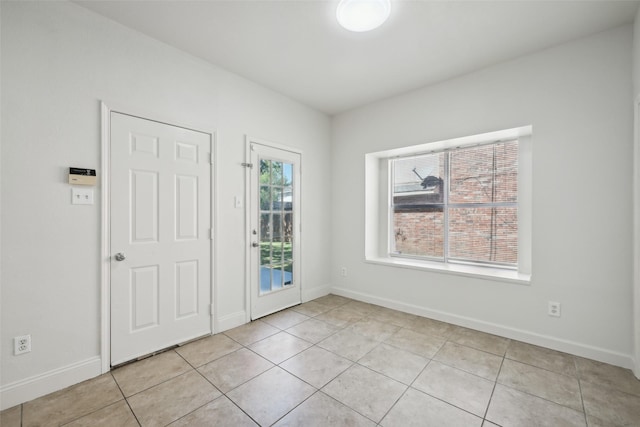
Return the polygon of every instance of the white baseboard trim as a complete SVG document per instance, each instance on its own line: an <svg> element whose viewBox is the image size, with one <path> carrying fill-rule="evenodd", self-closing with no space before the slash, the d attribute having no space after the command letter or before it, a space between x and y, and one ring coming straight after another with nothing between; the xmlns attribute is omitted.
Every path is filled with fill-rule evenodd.
<svg viewBox="0 0 640 427"><path fill-rule="evenodd" d="M97 356L85 360L21 380L0 387L0 411L34 399L95 377L101 375L101 358Z"/></svg>
<svg viewBox="0 0 640 427"><path fill-rule="evenodd" d="M318 286L308 289L302 288L302 303L307 302L320 297L327 295L331 292L332 288L332 284L327 284Z"/></svg>
<svg viewBox="0 0 640 427"><path fill-rule="evenodd" d="M631 355L617 352L580 343L507 326L458 315L376 296L338 287L332 287L331 292L338 295L400 311L421 316L488 333L563 352L626 368L633 369L634 361Z"/></svg>
<svg viewBox="0 0 640 427"><path fill-rule="evenodd" d="M242 325L247 323L247 313L243 310L223 316L217 319L217 327L214 333L219 333Z"/></svg>

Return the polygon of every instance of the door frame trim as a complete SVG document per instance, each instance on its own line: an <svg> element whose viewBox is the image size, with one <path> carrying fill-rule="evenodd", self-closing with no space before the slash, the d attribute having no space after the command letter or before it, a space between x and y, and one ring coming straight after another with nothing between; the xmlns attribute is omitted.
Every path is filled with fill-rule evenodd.
<svg viewBox="0 0 640 427"><path fill-rule="evenodd" d="M634 132L633 155L633 182L632 187L633 195L632 199L633 231L632 243L633 265L632 291L633 307L632 319L633 323L632 332L633 336L632 338L633 348L632 352L633 364L633 370L636 378L640 379L640 258L640 151L640 94L634 99Z"/></svg>
<svg viewBox="0 0 640 427"><path fill-rule="evenodd" d="M146 112L138 112L132 108L116 106L112 103L108 104L104 101L100 101L101 117L101 167L102 175L98 187L101 192L101 245L100 260L101 272L100 285L101 335L100 350L101 370L103 374L111 371L111 306L110 291L111 273L110 264L111 260L110 229L110 196L111 160L110 151L111 135L110 131L111 123L111 113L113 112L195 131L209 135L211 143L211 165L212 169L211 178L210 212L213 231L213 237L211 241L210 278L211 296L210 306L214 308L212 313L210 310L211 322L211 333L214 334L218 327L217 320L217 270L215 262L217 258L218 215L216 197L218 193L217 164L217 134L215 130L205 130L207 126L195 126L182 124L172 119L164 119L159 115Z"/></svg>
<svg viewBox="0 0 640 427"><path fill-rule="evenodd" d="M251 300L251 216L251 202L250 198L251 192L251 167L245 167L245 268L245 323L251 322L251 313L252 309ZM300 228L299 232L300 248L300 260L296 260L300 273L300 294L302 299L303 289L303 284L302 275L303 271L302 258L302 231L303 217L302 198L303 185L302 183L303 169L302 158L304 152L300 149L263 139L245 135L245 164L251 164L251 144L253 143L293 153L300 155L300 181L299 186L300 192L299 213L298 213Z"/></svg>

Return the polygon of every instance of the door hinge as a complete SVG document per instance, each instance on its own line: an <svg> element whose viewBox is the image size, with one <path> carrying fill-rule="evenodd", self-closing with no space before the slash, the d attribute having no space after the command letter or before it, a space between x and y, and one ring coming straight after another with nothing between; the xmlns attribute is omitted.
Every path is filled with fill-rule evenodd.
<svg viewBox="0 0 640 427"><path fill-rule="evenodd" d="M213 165L214 163L213 153L210 153L208 154L209 158L209 164Z"/></svg>
<svg viewBox="0 0 640 427"><path fill-rule="evenodd" d="M251 163L241 163L241 166L251 169L253 168L253 164Z"/></svg>
<svg viewBox="0 0 640 427"><path fill-rule="evenodd" d="M214 238L214 230L212 229L210 229L209 236L210 240L213 240Z"/></svg>
<svg viewBox="0 0 640 427"><path fill-rule="evenodd" d="M210 315L213 315L214 313L214 311L213 304L210 304L209 307Z"/></svg>

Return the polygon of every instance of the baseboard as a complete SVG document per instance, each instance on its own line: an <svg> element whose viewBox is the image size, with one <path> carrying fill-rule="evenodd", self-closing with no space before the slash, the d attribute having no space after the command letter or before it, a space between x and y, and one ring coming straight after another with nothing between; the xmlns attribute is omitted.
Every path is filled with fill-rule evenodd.
<svg viewBox="0 0 640 427"><path fill-rule="evenodd" d="M95 377L101 375L101 358L97 356L79 362L18 381L0 387L0 411L65 388Z"/></svg>
<svg viewBox="0 0 640 427"><path fill-rule="evenodd" d="M310 289L302 288L302 303L307 302L320 297L327 295L331 292L332 286L331 284L326 284L321 286L317 286Z"/></svg>
<svg viewBox="0 0 640 427"><path fill-rule="evenodd" d="M217 326L215 332L215 333L219 333L242 325L247 323L247 319L246 312L243 310L223 316L219 317L216 322Z"/></svg>
<svg viewBox="0 0 640 427"><path fill-rule="evenodd" d="M576 342L502 325L431 309L385 298L333 286L330 293L369 303L457 325L508 338L598 361L630 369L634 369L634 361L631 355L616 352Z"/></svg>

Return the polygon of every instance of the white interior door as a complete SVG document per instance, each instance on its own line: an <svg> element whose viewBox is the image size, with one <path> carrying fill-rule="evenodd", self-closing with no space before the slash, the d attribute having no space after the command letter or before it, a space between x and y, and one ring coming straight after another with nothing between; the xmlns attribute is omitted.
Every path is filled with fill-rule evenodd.
<svg viewBox="0 0 640 427"><path fill-rule="evenodd" d="M211 332L211 175L211 135L179 127L118 113L112 112L110 149L111 157L110 229L111 263L111 364L115 365Z"/></svg>
<svg viewBox="0 0 640 427"><path fill-rule="evenodd" d="M300 262L300 171L301 154L250 141L251 174L250 187L250 252L251 319L255 319L285 308L301 303Z"/></svg>

